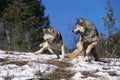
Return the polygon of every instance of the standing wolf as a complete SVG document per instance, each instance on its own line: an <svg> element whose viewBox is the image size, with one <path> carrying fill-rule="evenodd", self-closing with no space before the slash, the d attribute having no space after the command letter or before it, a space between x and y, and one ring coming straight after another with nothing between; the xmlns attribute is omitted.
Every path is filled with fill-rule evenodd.
<svg viewBox="0 0 120 80"><path fill-rule="evenodd" d="M44 33L44 37L43 35L44 42L39 45L40 48L42 48L34 53L37 54L41 53L46 50L47 50L53 54L56 54L58 59L59 58L61 57L59 56L60 54L61 51L63 55L65 51L64 52L64 47L61 34L59 34L61 33L56 30L50 27L45 27L47 28L43 29Z"/></svg>
<svg viewBox="0 0 120 80"><path fill-rule="evenodd" d="M98 57L96 53L95 46L97 45L98 41L98 32L95 26L90 22L82 18L78 19L77 19L75 27L73 31L74 33L79 34L80 34L79 39L76 46L76 50L74 51L72 52L74 53L69 54L65 54L64 57L71 57L75 56L75 57L80 54L87 55L88 55L92 54L96 61L98 60Z"/></svg>

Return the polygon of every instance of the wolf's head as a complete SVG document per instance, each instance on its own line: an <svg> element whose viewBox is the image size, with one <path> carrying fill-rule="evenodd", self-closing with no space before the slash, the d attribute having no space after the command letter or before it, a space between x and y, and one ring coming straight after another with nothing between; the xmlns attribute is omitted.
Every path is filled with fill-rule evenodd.
<svg viewBox="0 0 120 80"><path fill-rule="evenodd" d="M44 40L45 40L52 43L55 39L57 37L58 33L55 29L48 27L44 29L43 28L44 33L44 37L43 35Z"/></svg>
<svg viewBox="0 0 120 80"><path fill-rule="evenodd" d="M76 33L76 34L80 33L84 33L85 31L85 25L84 27L85 20L82 18L78 19L77 20L75 26L75 27L72 32Z"/></svg>

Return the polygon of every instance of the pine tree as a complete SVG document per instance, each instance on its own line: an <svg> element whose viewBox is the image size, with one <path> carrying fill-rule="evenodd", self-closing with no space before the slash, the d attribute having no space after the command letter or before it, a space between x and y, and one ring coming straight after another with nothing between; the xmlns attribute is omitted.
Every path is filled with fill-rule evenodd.
<svg viewBox="0 0 120 80"><path fill-rule="evenodd" d="M9 4L8 7L6 7L2 13L2 23L3 23L6 30L7 30L6 34L8 39L7 39L9 46L15 50L19 50L26 51L31 50L29 51L34 51L38 45L42 40L43 32L41 26L46 26L48 22L49 22L47 17L44 16L44 12L45 8L42 4L41 1L35 0L15 0L11 3L13 4Z"/></svg>
<svg viewBox="0 0 120 80"><path fill-rule="evenodd" d="M115 44L114 42L113 44L114 40L112 37L115 33L115 27L116 29L115 24L115 20L113 11L112 6L110 2L110 0L106 0L106 4L107 2L106 6L105 11L106 9L106 15L107 16L103 17L102 18L104 25L104 26L106 30L106 39L104 47L105 47L105 54L110 55L110 56L114 54L115 54L115 47L116 49Z"/></svg>
<svg viewBox="0 0 120 80"><path fill-rule="evenodd" d="M1 13L8 4L12 3L12 0L0 0L0 15Z"/></svg>
<svg viewBox="0 0 120 80"><path fill-rule="evenodd" d="M106 0L106 9L105 7L106 12L106 16L104 17L102 17L102 18L104 25L104 26L107 31L107 36L109 36L109 37L113 35L112 31L113 32L114 32L115 24L115 20L113 11L112 6L110 2L110 0Z"/></svg>

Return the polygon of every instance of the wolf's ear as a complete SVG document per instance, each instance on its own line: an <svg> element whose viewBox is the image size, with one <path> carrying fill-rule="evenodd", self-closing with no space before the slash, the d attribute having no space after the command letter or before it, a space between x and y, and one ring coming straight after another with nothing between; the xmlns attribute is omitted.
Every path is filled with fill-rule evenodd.
<svg viewBox="0 0 120 80"><path fill-rule="evenodd" d="M84 22L84 20L85 19L81 18L79 20L80 23Z"/></svg>

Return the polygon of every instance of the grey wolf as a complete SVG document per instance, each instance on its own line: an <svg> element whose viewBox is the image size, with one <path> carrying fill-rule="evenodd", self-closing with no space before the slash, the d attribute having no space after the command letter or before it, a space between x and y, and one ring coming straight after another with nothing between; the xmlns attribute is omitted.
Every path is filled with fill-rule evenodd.
<svg viewBox="0 0 120 80"><path fill-rule="evenodd" d="M65 57L72 57L70 56L71 54L73 58L73 56L79 56L77 55L81 54L85 56L89 56L87 55L93 54L91 55L95 58L96 62L98 60L98 56L97 56L95 47L98 43L98 32L94 24L82 18L78 19L77 20L75 26L75 28L73 30L74 33L79 34L80 34L79 37L79 39L76 46L76 50L74 51L70 54L66 54Z"/></svg>
<svg viewBox="0 0 120 80"><path fill-rule="evenodd" d="M60 53L64 54L65 50L64 52L64 47L61 34L59 34L61 33L56 30L50 27L47 27L43 29L44 35L43 37L44 41L44 42L39 45L40 49L41 50L36 51L35 54L40 54L44 51L47 50L53 54L56 54L58 59L59 57L60 59Z"/></svg>

